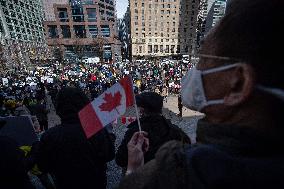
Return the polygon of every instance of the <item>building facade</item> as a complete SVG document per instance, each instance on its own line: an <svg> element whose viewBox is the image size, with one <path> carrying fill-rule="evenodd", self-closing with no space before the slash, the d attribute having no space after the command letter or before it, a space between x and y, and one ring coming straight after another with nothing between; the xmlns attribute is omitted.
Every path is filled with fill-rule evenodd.
<svg viewBox="0 0 284 189"><path fill-rule="evenodd" d="M213 26L224 16L227 4L227 0L201 0L200 3L200 8L198 16L198 21L199 25L198 30L198 41L200 47L200 42L206 35Z"/></svg>
<svg viewBox="0 0 284 189"><path fill-rule="evenodd" d="M7 34L8 35L7 27L6 23L4 19L5 19L5 17L1 8L0 9L0 42L1 44L4 43L5 38L8 38Z"/></svg>
<svg viewBox="0 0 284 189"><path fill-rule="evenodd" d="M1 26L5 32L5 36L10 38L11 40L18 41L43 43L45 38L44 37L44 32L42 23L43 21L43 12L41 0L20 0L14 1L0 0L0 15Z"/></svg>
<svg viewBox="0 0 284 189"><path fill-rule="evenodd" d="M62 5L70 3L69 2L69 0L43 0L44 14L44 21L56 21L55 13L54 8L54 4Z"/></svg>
<svg viewBox="0 0 284 189"><path fill-rule="evenodd" d="M122 19L119 19L119 38L122 44L122 48L121 46L122 52L122 58L125 59L130 59L130 32L131 34L130 27L130 10L128 6L127 10Z"/></svg>
<svg viewBox="0 0 284 189"><path fill-rule="evenodd" d="M180 11L180 17L179 28L178 32L179 38L180 54L182 55L186 55L195 54L197 50L197 45L196 47L197 41L197 32L196 34L197 28L197 19L199 4L199 0L180 0L180 6L181 4Z"/></svg>
<svg viewBox="0 0 284 189"><path fill-rule="evenodd" d="M40 62L44 62L47 58L48 53L45 41L43 23L43 9L41 0L9 0L11 1L4 0L0 0L0 41L4 47L5 51L4 55L8 65L12 67L18 66L24 67L32 62L38 63Z"/></svg>
<svg viewBox="0 0 284 189"><path fill-rule="evenodd" d="M192 0L130 0L131 34L131 50L133 58L142 56L151 57L172 56L191 53L192 49L195 47L190 44L196 39L196 24L198 5L198 1Z"/></svg>
<svg viewBox="0 0 284 189"><path fill-rule="evenodd" d="M120 44L116 30L115 1L111 0L102 1L96 0L71 0L67 1L61 0L52 0L52 8L49 0L44 0L44 5L49 5L45 7L45 20L44 25L46 33L46 37L48 45L56 48L60 48L62 52L65 52L65 57L74 55L80 58L98 56L106 61L111 61L115 60L119 53L120 49Z"/></svg>

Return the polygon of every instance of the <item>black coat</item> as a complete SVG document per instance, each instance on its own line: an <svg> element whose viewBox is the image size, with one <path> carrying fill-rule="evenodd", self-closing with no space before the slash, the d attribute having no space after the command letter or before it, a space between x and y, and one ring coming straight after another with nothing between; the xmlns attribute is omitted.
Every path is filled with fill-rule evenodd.
<svg viewBox="0 0 284 189"><path fill-rule="evenodd" d="M171 121L166 119L160 115L154 115L152 116L144 117L140 119L141 125L142 130L148 133L148 135L150 146L148 152L145 153L144 159L145 163L151 160L155 157L155 154L160 147L165 143L171 140L176 140L181 141L184 143L190 143L190 138L178 127L170 122ZM117 164L122 167L126 167L128 160L128 154L127 145L131 138L135 132L139 131L137 120L128 126L129 129L126 132L123 140L117 151L115 159Z"/></svg>
<svg viewBox="0 0 284 189"><path fill-rule="evenodd" d="M24 165L24 154L19 148L16 142L9 138L8 137L0 136L0 153L1 151L0 160L0 188L7 189L29 189L34 188L31 183L27 174L27 172Z"/></svg>
<svg viewBox="0 0 284 189"><path fill-rule="evenodd" d="M114 138L106 130L102 130L88 140L87 140L79 122L75 123L74 122L70 124L66 123L48 130L42 137L38 148L37 161L39 167L41 171L51 173L55 178L56 185L58 189L82 188L86 189L91 188L96 188L101 189L106 187L106 163L114 158Z"/></svg>
<svg viewBox="0 0 284 189"><path fill-rule="evenodd" d="M38 104L32 105L30 106L29 109L30 110L32 115L35 115L40 123L45 122L47 122L48 118L47 116L48 112L47 112L45 104L40 103L36 103Z"/></svg>

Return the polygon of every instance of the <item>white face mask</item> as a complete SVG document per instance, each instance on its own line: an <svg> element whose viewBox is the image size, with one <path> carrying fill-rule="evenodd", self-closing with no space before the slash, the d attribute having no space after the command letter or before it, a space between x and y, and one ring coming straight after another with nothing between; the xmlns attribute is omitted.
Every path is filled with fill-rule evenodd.
<svg viewBox="0 0 284 189"><path fill-rule="evenodd" d="M203 109L205 107L211 105L222 104L224 103L224 99L207 100L205 95L202 78L202 75L223 71L239 66L242 63L234 63L236 64L227 65L219 67L206 70L198 70L194 67L188 71L186 75L182 78L181 85L181 92L182 104L186 107L195 110L199 111ZM278 98L283 101L284 101L284 90L276 88L272 88L263 86L261 85L257 85L256 87L257 89L270 94Z"/></svg>
<svg viewBox="0 0 284 189"><path fill-rule="evenodd" d="M186 107L195 110L199 111L205 107L211 105L219 104L223 104L224 103L224 99L220 99L212 100L207 101L205 94L203 85L202 76L208 74L222 71L227 70L240 65L240 63L236 63L236 64L227 65L219 67L201 71L202 70L197 70L196 67L191 68L187 73L182 79L181 84L181 92L182 104Z"/></svg>

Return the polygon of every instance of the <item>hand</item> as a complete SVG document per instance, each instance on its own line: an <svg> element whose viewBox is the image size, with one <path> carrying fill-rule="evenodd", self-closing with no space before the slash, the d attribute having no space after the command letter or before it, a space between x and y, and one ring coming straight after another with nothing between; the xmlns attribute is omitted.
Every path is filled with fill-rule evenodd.
<svg viewBox="0 0 284 189"><path fill-rule="evenodd" d="M147 137L146 139L147 133L142 131L141 133L139 132L134 133L134 134L129 142L127 146L128 148L128 163L127 170L131 172L144 165L144 153L148 151L149 147L149 140Z"/></svg>
<svg viewBox="0 0 284 189"><path fill-rule="evenodd" d="M31 116L31 117L36 134L37 133L41 132L40 131L40 125L36 116Z"/></svg>

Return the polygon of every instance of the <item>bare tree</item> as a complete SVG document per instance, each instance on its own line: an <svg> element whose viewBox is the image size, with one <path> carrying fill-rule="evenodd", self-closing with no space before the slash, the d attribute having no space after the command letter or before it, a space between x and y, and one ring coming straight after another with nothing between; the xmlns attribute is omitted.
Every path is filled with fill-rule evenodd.
<svg viewBox="0 0 284 189"><path fill-rule="evenodd" d="M59 63L63 62L64 58L64 51L61 47L60 43L57 41L56 42L56 43L53 47L52 45L53 50L52 48L54 58L59 62L61 62Z"/></svg>
<svg viewBox="0 0 284 189"><path fill-rule="evenodd" d="M104 46L107 44L109 44L109 40L107 38L100 36L98 36L92 40L92 42L91 47L93 51L97 53L98 57L99 57L101 62L103 62L104 58Z"/></svg>
<svg viewBox="0 0 284 189"><path fill-rule="evenodd" d="M73 46L74 53L77 55L80 61L81 64L82 62L82 60L84 56L86 51L87 51L87 49L85 45L80 44L80 40L83 40L77 37Z"/></svg>

